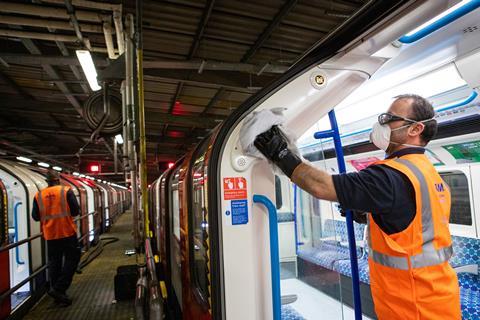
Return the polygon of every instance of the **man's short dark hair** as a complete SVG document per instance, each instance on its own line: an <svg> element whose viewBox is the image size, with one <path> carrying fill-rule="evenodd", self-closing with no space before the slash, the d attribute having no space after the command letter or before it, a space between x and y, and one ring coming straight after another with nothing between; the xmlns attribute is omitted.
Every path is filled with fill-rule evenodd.
<svg viewBox="0 0 480 320"><path fill-rule="evenodd" d="M404 95L395 96L396 100L411 100L411 112L409 117L413 120L419 121L431 119L435 117L435 112L430 102L426 99L418 95L414 94L402 94ZM438 127L437 122L435 119L429 121L423 122L425 127L420 137L425 144L425 145L429 143L432 138L436 135Z"/></svg>

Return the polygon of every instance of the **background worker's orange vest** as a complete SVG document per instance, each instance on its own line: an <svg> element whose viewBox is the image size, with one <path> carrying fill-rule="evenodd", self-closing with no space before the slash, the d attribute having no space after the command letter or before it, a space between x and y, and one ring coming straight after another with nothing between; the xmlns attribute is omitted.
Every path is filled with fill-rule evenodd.
<svg viewBox="0 0 480 320"><path fill-rule="evenodd" d="M64 238L72 236L76 234L76 226L70 213L69 207L67 204L67 193L70 189L69 187L58 185L56 186L48 187L38 192L35 196L38 205L41 225L44 238L47 240L51 240Z"/></svg>
<svg viewBox="0 0 480 320"><path fill-rule="evenodd" d="M460 302L458 280L455 272L448 262L453 252L451 244L449 225L451 195L448 187L425 155L421 154L409 154L398 158L376 162L393 168L403 173L409 180L414 187L416 202L416 214L414 219L406 229L400 232L389 235L383 232L370 215L368 223L369 262L371 282L371 289L376 313L380 320L389 319L413 320L428 319L434 320L461 319Z"/></svg>

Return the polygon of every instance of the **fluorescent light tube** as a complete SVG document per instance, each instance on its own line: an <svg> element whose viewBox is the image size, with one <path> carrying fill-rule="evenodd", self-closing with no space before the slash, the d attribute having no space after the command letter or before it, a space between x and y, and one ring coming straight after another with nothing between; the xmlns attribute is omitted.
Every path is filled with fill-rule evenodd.
<svg viewBox="0 0 480 320"><path fill-rule="evenodd" d="M17 156L16 159L23 162L30 163L32 162L32 160L28 158L21 156Z"/></svg>
<svg viewBox="0 0 480 320"><path fill-rule="evenodd" d="M464 0L433 18L419 26L406 34L406 36L410 36L428 27L439 20L463 6L472 1L470 0Z"/></svg>
<svg viewBox="0 0 480 320"><path fill-rule="evenodd" d="M77 172L76 172L71 173L75 176L79 176L80 174Z"/></svg>
<svg viewBox="0 0 480 320"><path fill-rule="evenodd" d="M57 166L54 166L51 168L57 171L62 171L62 168Z"/></svg>
<svg viewBox="0 0 480 320"><path fill-rule="evenodd" d="M97 72L90 53L88 50L76 50L76 54L90 87L93 91L97 91L101 89L102 88L98 85L97 76Z"/></svg>
<svg viewBox="0 0 480 320"><path fill-rule="evenodd" d="M38 166L46 168L48 168L51 166L47 163L41 162L38 162Z"/></svg>
<svg viewBox="0 0 480 320"><path fill-rule="evenodd" d="M124 141L122 136L121 134L117 134L115 137L115 141L119 144L123 144Z"/></svg>

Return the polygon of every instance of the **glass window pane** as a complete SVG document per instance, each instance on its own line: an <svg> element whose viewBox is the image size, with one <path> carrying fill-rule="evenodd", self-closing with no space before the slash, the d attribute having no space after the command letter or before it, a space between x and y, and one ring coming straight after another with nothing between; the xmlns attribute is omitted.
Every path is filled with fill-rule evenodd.
<svg viewBox="0 0 480 320"><path fill-rule="evenodd" d="M209 258L208 251L209 245L208 224L207 203L205 186L206 172L206 168L205 157L209 141L207 139L199 149L196 154L196 158L192 170L192 221L193 233L192 242L190 246L192 261L192 272L194 281L200 297L204 304L208 305L209 291L209 279L208 275L209 265Z"/></svg>
<svg viewBox="0 0 480 320"><path fill-rule="evenodd" d="M169 236L171 249L170 253L170 257L172 285L178 300L181 308L183 307L182 300L181 261L180 234L180 215L181 203L179 197L179 180L181 165L179 165L172 174L170 180L171 191L169 196L170 200L169 202L171 207L169 224L170 228Z"/></svg>
<svg viewBox="0 0 480 320"><path fill-rule="evenodd" d="M472 225L472 219L470 201L468 184L468 180L464 173L460 171L453 171L451 172L446 172L440 174L442 178L449 187L451 194L451 204L450 223L454 224L465 225Z"/></svg>

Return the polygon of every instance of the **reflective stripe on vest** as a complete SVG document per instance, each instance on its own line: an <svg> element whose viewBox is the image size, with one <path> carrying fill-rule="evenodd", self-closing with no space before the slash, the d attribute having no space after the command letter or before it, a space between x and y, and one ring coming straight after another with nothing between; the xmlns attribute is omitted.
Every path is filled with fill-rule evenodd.
<svg viewBox="0 0 480 320"><path fill-rule="evenodd" d="M411 162L405 159L396 159L395 161L404 165L410 169L419 182L420 186L422 202L421 212L422 224L422 237L423 241L422 248L422 253L408 257L402 257L392 256L373 250L370 237L370 232L368 231L368 235L369 255L373 261L381 265L402 270L409 270L409 259L412 268L418 268L436 265L449 260L453 253L453 248L450 246L438 249L435 249L433 241L434 239L434 232L433 217L430 200L430 195L426 180L421 171ZM370 229L369 218L366 226Z"/></svg>
<svg viewBox="0 0 480 320"><path fill-rule="evenodd" d="M40 217L40 221L45 221L53 219L57 219L69 216L70 214L67 209L66 204L65 186L61 186L60 195L60 197L61 213L53 214L48 214L46 213L42 197L42 191L38 191L38 199L37 203L39 207Z"/></svg>

